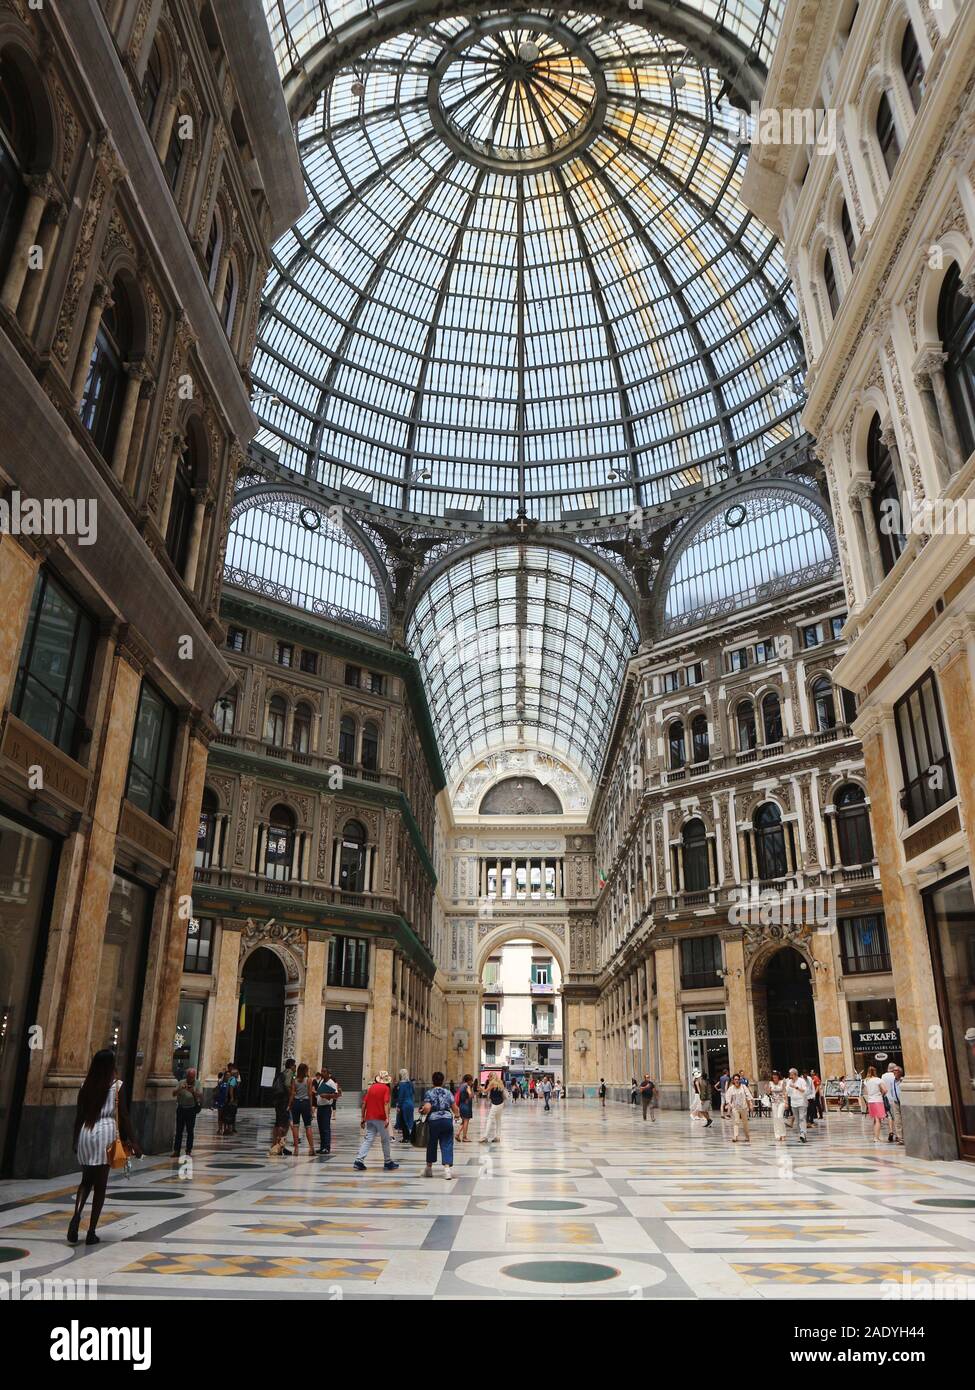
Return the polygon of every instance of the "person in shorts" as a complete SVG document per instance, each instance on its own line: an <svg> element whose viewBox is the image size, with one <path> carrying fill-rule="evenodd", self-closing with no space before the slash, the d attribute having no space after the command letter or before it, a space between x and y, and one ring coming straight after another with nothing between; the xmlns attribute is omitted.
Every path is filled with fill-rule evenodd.
<svg viewBox="0 0 975 1390"><path fill-rule="evenodd" d="M313 1087L308 1065L304 1062L298 1066L294 1079L290 1112L293 1142L293 1150L296 1157L300 1150L301 1128L303 1123L310 1155L315 1157L316 1151L312 1134L313 1116Z"/></svg>
<svg viewBox="0 0 975 1390"><path fill-rule="evenodd" d="M276 1078L272 1094L275 1110L275 1116L272 1144L268 1156L291 1155L291 1151L284 1148L284 1142L291 1124L291 1105L293 1097L296 1062L293 1058L287 1058L283 1068Z"/></svg>

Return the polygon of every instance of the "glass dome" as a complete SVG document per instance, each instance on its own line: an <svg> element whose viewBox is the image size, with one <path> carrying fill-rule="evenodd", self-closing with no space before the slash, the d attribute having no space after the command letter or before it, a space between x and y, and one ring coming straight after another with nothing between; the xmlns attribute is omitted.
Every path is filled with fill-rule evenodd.
<svg viewBox="0 0 975 1390"><path fill-rule="evenodd" d="M493 525L523 513L551 528L592 525L693 497L702 486L731 486L796 433L799 400L782 388L803 366L785 265L770 234L741 205L738 194L745 158L726 51L740 64L766 61L781 0L721 0L647 5L632 21L583 10L505 10L435 15L421 2L398 30L382 3L266 0L270 28L295 111L310 208L275 247L254 358L261 446L332 499L399 517ZM674 35L698 25L700 45L690 49Z"/></svg>

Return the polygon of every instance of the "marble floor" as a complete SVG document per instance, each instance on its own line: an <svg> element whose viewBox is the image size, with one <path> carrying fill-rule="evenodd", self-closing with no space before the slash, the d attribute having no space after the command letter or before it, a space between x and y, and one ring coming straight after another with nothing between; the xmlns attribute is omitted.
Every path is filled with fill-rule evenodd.
<svg viewBox="0 0 975 1390"><path fill-rule="evenodd" d="M774 1145L769 1120L753 1121L751 1145L731 1143L730 1125L719 1120L705 1132L685 1115L663 1111L652 1124L631 1107L587 1101L557 1102L547 1115L540 1102L506 1106L502 1144L483 1146L476 1141L484 1110L472 1122L473 1143L457 1146L454 1181L424 1178L422 1153L393 1144L400 1170L385 1173L377 1144L364 1174L351 1169L359 1127L353 1106L339 1108L332 1157L266 1158L270 1114L241 1111L237 1136L217 1139L212 1113L200 1115L193 1162L154 1158L135 1163L131 1176L112 1175L97 1248L63 1241L73 1196L72 1178L0 1183L0 1281L49 1277L96 1281L97 1298L374 1298L505 1299L588 1298L898 1299L975 1296L975 1164L912 1161L898 1146L872 1143L866 1121L842 1114L816 1126L807 1144Z"/></svg>

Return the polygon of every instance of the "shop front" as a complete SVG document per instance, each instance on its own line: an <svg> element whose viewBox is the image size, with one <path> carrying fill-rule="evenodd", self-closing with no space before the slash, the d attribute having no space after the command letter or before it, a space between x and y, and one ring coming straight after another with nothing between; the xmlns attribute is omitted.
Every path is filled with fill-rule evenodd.
<svg viewBox="0 0 975 1390"><path fill-rule="evenodd" d="M688 1070L688 1078L692 1078L696 1070L710 1082L713 1107L720 1105L719 1094L715 1088L722 1074L727 1070L729 1063L729 1051L726 1014L722 1012L690 1013L685 1015L685 1027Z"/></svg>
<svg viewBox="0 0 975 1390"><path fill-rule="evenodd" d="M975 900L969 875L965 873L934 886L923 895L940 1017L941 1037L944 1048L956 1135L961 1156L975 1161Z"/></svg>
<svg viewBox="0 0 975 1390"><path fill-rule="evenodd" d="M879 1074L886 1071L893 1062L903 1068L900 1028L898 1024L896 998L870 998L848 1001L851 1042L855 1072L861 1075L872 1065Z"/></svg>

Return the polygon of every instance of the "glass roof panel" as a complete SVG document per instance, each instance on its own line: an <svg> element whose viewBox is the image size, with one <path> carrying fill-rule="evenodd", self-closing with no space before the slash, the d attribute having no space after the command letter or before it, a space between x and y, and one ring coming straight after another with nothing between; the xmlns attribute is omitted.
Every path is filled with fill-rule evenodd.
<svg viewBox="0 0 975 1390"><path fill-rule="evenodd" d="M597 778L626 665L639 640L635 618L616 583L581 556L541 545L522 544L483 549L460 556L423 591L407 626L407 644L419 661L448 779L475 757L500 747L540 747L569 760L593 781Z"/></svg>
<svg viewBox="0 0 975 1390"><path fill-rule="evenodd" d="M287 466L355 504L365 499L405 515L505 521L520 510L548 525L670 503L677 494L740 475L797 432L798 401L776 388L802 368L801 352L785 267L770 235L737 199L746 153L720 76L665 34L591 13L541 10L529 18L500 12L417 19L411 29L385 38L347 67L319 72L320 94L297 127L311 206L297 226L277 242L252 371L261 394L259 443ZM312 0L265 0L282 68L289 71L366 8L355 0L331 7ZM684 7L720 26L765 61L781 0L703 0Z"/></svg>

